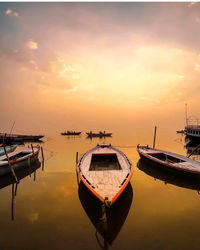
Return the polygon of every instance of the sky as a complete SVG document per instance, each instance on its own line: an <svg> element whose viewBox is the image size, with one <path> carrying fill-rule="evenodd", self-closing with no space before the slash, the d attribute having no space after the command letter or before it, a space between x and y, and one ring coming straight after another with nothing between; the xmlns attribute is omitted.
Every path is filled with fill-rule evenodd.
<svg viewBox="0 0 200 250"><path fill-rule="evenodd" d="M180 126L184 126L184 111L185 103L188 103L189 113L200 117L199 103L200 93L200 85L199 81L200 71L200 3L187 2L183 3L146 3L142 2L116 3L111 2L83 3L10 3L0 3L0 111L1 115L0 131L10 131L13 121L17 121L15 130L19 132L52 131L66 129L110 129L120 127L125 130L128 125L131 129L134 125L139 127L141 123L152 124L156 123Z"/></svg>

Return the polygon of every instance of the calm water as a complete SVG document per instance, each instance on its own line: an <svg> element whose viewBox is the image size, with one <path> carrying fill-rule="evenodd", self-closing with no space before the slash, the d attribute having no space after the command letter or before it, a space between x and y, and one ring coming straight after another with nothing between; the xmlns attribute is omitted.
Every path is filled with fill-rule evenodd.
<svg viewBox="0 0 200 250"><path fill-rule="evenodd" d="M75 169L75 161L76 151L80 155L101 141L97 139L89 140L83 135L79 137L63 137L58 134L46 136L43 145L45 156L44 172L40 166L35 172L20 180L14 197L15 185L9 185L0 189L0 220L1 230L0 245L1 249L100 249L104 246L113 249L199 249L200 239L200 196L196 190L199 184L189 181L185 183L182 179L154 171L149 171L143 163L138 164L139 158L135 148L121 148L126 154L134 166L134 172L131 183L117 205L109 211L108 220L109 231L105 242L101 234L96 232L99 227L100 206L82 186L78 191ZM106 142L120 146L135 146L139 143L152 145L153 133L143 132L139 131L133 131L127 135L121 131L115 131L113 138L106 139ZM177 134L172 130L166 135L166 131L160 132L157 141L157 147L185 155L184 141L182 136Z"/></svg>

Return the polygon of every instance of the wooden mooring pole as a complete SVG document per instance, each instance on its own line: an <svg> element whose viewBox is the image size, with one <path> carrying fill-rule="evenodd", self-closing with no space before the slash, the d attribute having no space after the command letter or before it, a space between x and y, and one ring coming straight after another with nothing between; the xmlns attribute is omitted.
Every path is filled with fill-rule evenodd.
<svg viewBox="0 0 200 250"><path fill-rule="evenodd" d="M43 147L41 145L41 150L42 164L42 171L44 171L44 156Z"/></svg>
<svg viewBox="0 0 200 250"><path fill-rule="evenodd" d="M155 126L155 127L154 134L153 147L154 149L155 147L156 138L157 126Z"/></svg>
<svg viewBox="0 0 200 250"><path fill-rule="evenodd" d="M78 163L78 152L76 152L76 166Z"/></svg>
<svg viewBox="0 0 200 250"><path fill-rule="evenodd" d="M3 143L4 151L8 161L8 164L14 177L16 182L19 183L18 179L12 166L9 158L6 150L4 138L3 136Z"/></svg>
<svg viewBox="0 0 200 250"><path fill-rule="evenodd" d="M35 156L35 154L32 143L31 146L32 151L33 155L33 158L36 159Z"/></svg>
<svg viewBox="0 0 200 250"><path fill-rule="evenodd" d="M78 152L76 152L76 173L78 186L80 183L77 169L78 159Z"/></svg>

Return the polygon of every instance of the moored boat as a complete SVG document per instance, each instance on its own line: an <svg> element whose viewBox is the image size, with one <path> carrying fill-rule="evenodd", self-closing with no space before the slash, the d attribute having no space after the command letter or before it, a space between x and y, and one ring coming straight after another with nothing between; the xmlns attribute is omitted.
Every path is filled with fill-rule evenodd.
<svg viewBox="0 0 200 250"><path fill-rule="evenodd" d="M0 141L3 141L4 138L5 141L9 141L13 142L12 141L16 142L25 141L35 141L39 140L45 136L43 135L28 135L14 134L10 134L0 133Z"/></svg>
<svg viewBox="0 0 200 250"><path fill-rule="evenodd" d="M187 173L200 175L200 162L198 162L194 160L181 155L166 151L153 148L151 148L148 146L143 146L137 145L137 150L141 158L145 159L157 164L161 167L164 168L168 168Z"/></svg>
<svg viewBox="0 0 200 250"><path fill-rule="evenodd" d="M20 147L13 152L7 154L9 159L9 162L6 155L0 156L0 176L2 176L10 173L11 171L9 163L12 165L12 167L15 171L23 168L24 166L29 165L34 162L38 159L39 149L40 151L40 147L38 144L37 146L33 146L33 150L31 147L24 147L20 148Z"/></svg>
<svg viewBox="0 0 200 250"><path fill-rule="evenodd" d="M133 171L131 163L123 152L115 148L110 145L105 144L101 144L93 148L84 154L77 165L77 173L79 181L82 181L89 190L102 202L107 206L111 206L118 198L125 188L129 182L131 178Z"/></svg>

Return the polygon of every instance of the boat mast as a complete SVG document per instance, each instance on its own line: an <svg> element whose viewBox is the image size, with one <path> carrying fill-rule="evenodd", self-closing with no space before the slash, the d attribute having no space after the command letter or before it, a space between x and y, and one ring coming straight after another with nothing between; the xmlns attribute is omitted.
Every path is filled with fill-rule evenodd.
<svg viewBox="0 0 200 250"><path fill-rule="evenodd" d="M187 102L185 105L185 115L186 123L186 127L188 127L188 123L187 110Z"/></svg>

